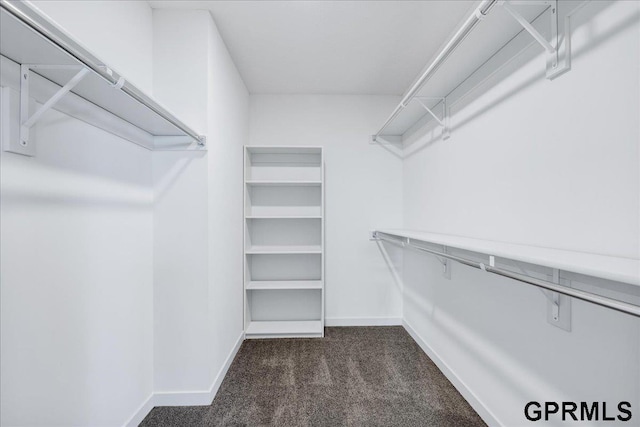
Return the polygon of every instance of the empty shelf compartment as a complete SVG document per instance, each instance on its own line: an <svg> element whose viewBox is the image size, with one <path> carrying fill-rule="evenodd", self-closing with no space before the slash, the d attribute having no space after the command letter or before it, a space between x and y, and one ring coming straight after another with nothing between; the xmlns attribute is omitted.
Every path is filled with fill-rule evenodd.
<svg viewBox="0 0 640 427"><path fill-rule="evenodd" d="M276 280L280 281L301 280L322 280L322 255L319 253L255 253L246 255L245 269L247 281L272 281Z"/></svg>
<svg viewBox="0 0 640 427"><path fill-rule="evenodd" d="M322 224L320 219L297 219L288 218L284 219L248 219L246 223L245 236L245 245L247 249L255 249L261 247L272 247L276 248L281 247L306 247L315 251L321 249L322 235Z"/></svg>
<svg viewBox="0 0 640 427"><path fill-rule="evenodd" d="M309 186L305 185L249 185L246 190L245 211L245 216L316 216L320 217L322 214L322 187L318 185Z"/></svg>
<svg viewBox="0 0 640 427"><path fill-rule="evenodd" d="M322 156L320 147L247 147L246 170L246 180L251 181L320 181L322 177Z"/></svg>

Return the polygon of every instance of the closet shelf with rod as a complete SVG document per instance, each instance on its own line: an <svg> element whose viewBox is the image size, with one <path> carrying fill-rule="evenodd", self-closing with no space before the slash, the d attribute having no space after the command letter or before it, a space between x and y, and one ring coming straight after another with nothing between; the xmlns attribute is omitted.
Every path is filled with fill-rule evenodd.
<svg viewBox="0 0 640 427"><path fill-rule="evenodd" d="M549 291L565 295L635 316L640 317L640 306L551 282L500 268L495 265L495 258L497 257L584 275L633 285L640 286L640 260L635 259L556 249L491 241L410 230L398 229L380 229L372 233L372 239L387 242L434 255L441 259L450 260L491 273L516 280ZM448 249L459 249L489 256L487 262L481 262L448 253ZM425 246L424 243L438 246L436 248Z"/></svg>
<svg viewBox="0 0 640 427"><path fill-rule="evenodd" d="M521 35L526 38L526 44L519 43L520 50L534 43L545 51L546 77L551 80L570 70L570 50L569 17L585 2L562 2L558 0L540 1L513 1L483 0L469 15L411 86L386 121L372 137L373 142L399 143L431 119L441 127L443 140L450 136L449 111L451 102L450 97L477 71L488 63Z"/></svg>
<svg viewBox="0 0 640 427"><path fill-rule="evenodd" d="M34 156L34 132L29 132L43 113L52 107L110 132L150 150L204 150L206 146L205 138L159 103L105 64L28 2L0 0L0 44L3 104L10 108L3 108L3 127L12 127L10 134L3 142L4 150ZM33 99L43 105L36 107Z"/></svg>

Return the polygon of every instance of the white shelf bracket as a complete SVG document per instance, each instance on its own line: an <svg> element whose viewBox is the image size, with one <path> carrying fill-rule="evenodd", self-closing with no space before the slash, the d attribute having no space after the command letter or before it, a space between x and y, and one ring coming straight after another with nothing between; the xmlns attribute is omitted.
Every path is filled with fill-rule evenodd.
<svg viewBox="0 0 640 427"><path fill-rule="evenodd" d="M442 259L438 258L442 264L443 266L443 270L442 274L445 279L450 280L451 278L451 271L452 261L446 258ZM443 253L446 254L448 253L448 248L445 246L443 246Z"/></svg>
<svg viewBox="0 0 640 427"><path fill-rule="evenodd" d="M442 128L442 136L443 140L449 139L450 135L449 120L449 112L447 106L446 97L423 97L417 96L412 99L418 102L436 121ZM434 99L440 100L442 105L442 118L440 118L434 113L432 109L427 106L423 100L432 100Z"/></svg>
<svg viewBox="0 0 640 427"><path fill-rule="evenodd" d="M402 136L380 135L372 135L369 142L371 144L378 144L396 146L402 146Z"/></svg>
<svg viewBox="0 0 640 427"><path fill-rule="evenodd" d="M550 40L548 40L507 1L500 1L499 3L505 11L509 13L546 51L546 77L551 80L570 70L570 27L569 16L564 17L562 28L559 28L558 7L558 0L552 0L548 2L550 5Z"/></svg>
<svg viewBox="0 0 640 427"><path fill-rule="evenodd" d="M552 325L570 332L571 330L571 298L560 294L558 292L544 291L544 293L547 299L547 321ZM557 269L552 269L552 277L550 281L556 284L560 284L560 271Z"/></svg>
<svg viewBox="0 0 640 427"><path fill-rule="evenodd" d="M79 66L34 65L32 64L22 64L20 78L20 103L19 122L20 126L19 133L19 143L22 148L26 150L30 143L30 130L44 114L50 109L63 97L79 83L88 73L89 69ZM80 69L76 74L34 113L30 115L30 89L31 69L57 69ZM25 152L20 152L20 154L25 154Z"/></svg>

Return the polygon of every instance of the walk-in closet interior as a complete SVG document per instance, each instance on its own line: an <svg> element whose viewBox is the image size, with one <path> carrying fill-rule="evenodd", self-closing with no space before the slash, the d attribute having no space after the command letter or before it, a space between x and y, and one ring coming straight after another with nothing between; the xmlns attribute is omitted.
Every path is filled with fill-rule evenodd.
<svg viewBox="0 0 640 427"><path fill-rule="evenodd" d="M5 426L584 426L640 426L640 0L374 1L0 0L0 425Z"/></svg>

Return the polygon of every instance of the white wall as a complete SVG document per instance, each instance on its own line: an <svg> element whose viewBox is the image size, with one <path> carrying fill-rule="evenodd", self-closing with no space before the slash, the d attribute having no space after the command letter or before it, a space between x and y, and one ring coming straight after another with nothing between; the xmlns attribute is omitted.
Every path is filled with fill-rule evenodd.
<svg viewBox="0 0 640 427"><path fill-rule="evenodd" d="M250 145L296 145L323 146L325 150L326 286L325 314L328 325L369 324L394 322L401 317L401 285L381 260L381 253L377 246L367 241L368 231L383 224L390 227L400 226L402 213L402 160L389 153L383 146L369 144L370 138L400 99L393 96L349 96L297 95L252 95L250 115ZM391 263L398 262L391 251Z"/></svg>
<svg viewBox="0 0 640 427"><path fill-rule="evenodd" d="M209 41L208 134L208 193L209 215L208 221L209 245L209 314L211 357L209 361L210 375L215 392L224 377L231 353L239 344L243 336L243 207L243 147L249 141L249 93L218 31L215 22L211 20Z"/></svg>
<svg viewBox="0 0 640 427"><path fill-rule="evenodd" d="M37 157L29 158L5 152L0 153L1 187L1 358L1 425L123 425L152 393L153 368L152 315L152 213L151 154L144 149L55 111L49 111L36 127ZM111 2L108 11L104 4L93 2L47 2L37 4L100 56L113 61L124 74L137 77L137 82L149 88L151 84L151 33L143 24L150 21L151 11L143 2ZM121 25L123 15L139 24L134 26ZM97 26L119 31L94 31Z"/></svg>
<svg viewBox="0 0 640 427"><path fill-rule="evenodd" d="M543 79L544 61L541 54L523 67L499 72L488 90L472 101L453 109L451 140L418 141L404 162L404 228L633 258L639 258L639 200L640 82L638 66L640 59L640 3L623 1L609 5L589 4L573 18L573 67L569 73L552 82ZM574 300L571 333L546 324L546 300L539 290L454 264L451 281L443 280L438 262L429 256L406 252L404 259L404 319L502 425L526 425L523 409L528 400L605 401L631 401L635 409L640 401L640 322L635 318Z"/></svg>
<svg viewBox="0 0 640 427"><path fill-rule="evenodd" d="M208 136L209 153L152 153L54 111L38 126L39 154L34 160L2 152L2 423L13 425L121 425L130 420L139 421L154 404L207 404L212 400L242 336L242 148L248 137L248 94L208 11L152 11L145 2L46 2L37 5L101 58L155 96L197 130ZM45 279L48 285L43 298L38 297Z"/></svg>
<svg viewBox="0 0 640 427"><path fill-rule="evenodd" d="M147 93L151 95L153 71L152 66L153 41L152 34L153 30L152 9L146 1L131 0L127 1L101 0L88 1L32 0L33 4L84 46L120 74Z"/></svg>
<svg viewBox="0 0 640 427"><path fill-rule="evenodd" d="M153 170L155 189L154 228L154 345L155 353L154 386L156 391L204 390L208 383L208 347L203 337L207 336L208 291L207 190L207 154L203 152L155 152L153 156ZM154 10L154 93L156 98L169 107L200 133L204 134L207 126L207 61L209 14L202 11L184 11Z"/></svg>
<svg viewBox="0 0 640 427"><path fill-rule="evenodd" d="M208 136L208 153L154 153L153 165L156 199L154 215L155 279L155 388L161 397L156 404L209 404L224 373L225 363L234 350L242 332L242 146L246 143L248 126L248 93L207 11L154 9L154 92L157 98L202 133Z"/></svg>

